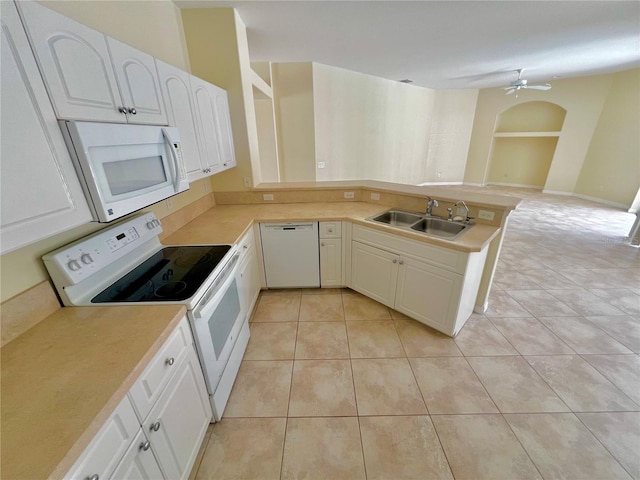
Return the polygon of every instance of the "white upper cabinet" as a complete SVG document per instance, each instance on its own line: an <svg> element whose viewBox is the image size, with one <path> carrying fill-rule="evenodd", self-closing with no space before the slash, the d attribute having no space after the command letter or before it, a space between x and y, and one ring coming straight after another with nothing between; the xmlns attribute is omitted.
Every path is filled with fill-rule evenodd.
<svg viewBox="0 0 640 480"><path fill-rule="evenodd" d="M231 168L236 165L235 153L234 148L229 109L228 96L226 91L212 84L215 101L215 107L218 118L218 122L220 135L220 151L223 169Z"/></svg>
<svg viewBox="0 0 640 480"><path fill-rule="evenodd" d="M200 155L205 174L211 174L222 170L222 158L220 141L219 124L218 116L216 110L216 91L213 85L197 77L191 76L190 80L195 106L196 116L196 120L199 130L199 136L202 140L200 143Z"/></svg>
<svg viewBox="0 0 640 480"><path fill-rule="evenodd" d="M58 118L97 121L166 124L166 117L152 57L116 41L108 40L105 35L34 2L21 0L18 5L39 66ZM113 63L109 51L110 45L114 56Z"/></svg>
<svg viewBox="0 0 640 480"><path fill-rule="evenodd" d="M2 1L1 6L2 37L1 42L1 115L0 128L2 132L1 152L0 205L1 252L3 253L91 221L91 215L59 128L54 113L16 9L14 3Z"/></svg>
<svg viewBox="0 0 640 480"><path fill-rule="evenodd" d="M147 54L114 39L107 37L108 44L123 104L128 107L127 116L129 123L154 124L167 125L167 120L160 86L153 57Z"/></svg>
<svg viewBox="0 0 640 480"><path fill-rule="evenodd" d="M207 175L204 171L206 167L201 162L195 106L192 96L190 81L191 74L156 59L156 63L169 124L179 129L182 147L182 154L190 183Z"/></svg>

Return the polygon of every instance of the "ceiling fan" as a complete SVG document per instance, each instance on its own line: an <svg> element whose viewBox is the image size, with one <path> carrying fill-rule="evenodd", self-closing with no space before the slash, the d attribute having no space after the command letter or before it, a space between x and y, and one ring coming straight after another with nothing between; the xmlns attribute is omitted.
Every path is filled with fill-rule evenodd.
<svg viewBox="0 0 640 480"><path fill-rule="evenodd" d="M511 82L510 86L502 88L506 91L506 96L523 89L548 90L552 88L550 84L536 84L530 85L526 79L522 79L521 76L524 69L517 69L518 76L517 80Z"/></svg>

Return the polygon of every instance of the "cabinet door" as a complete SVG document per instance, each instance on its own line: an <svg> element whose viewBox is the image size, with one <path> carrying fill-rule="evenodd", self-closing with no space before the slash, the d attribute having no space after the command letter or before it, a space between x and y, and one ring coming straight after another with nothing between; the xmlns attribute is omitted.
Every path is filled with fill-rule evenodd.
<svg viewBox="0 0 640 480"><path fill-rule="evenodd" d="M22 1L18 3L32 47L58 118L67 119L119 122L126 123L126 115L119 111L122 105L108 50L106 38L103 34L74 21L35 2Z"/></svg>
<svg viewBox="0 0 640 480"><path fill-rule="evenodd" d="M127 118L129 123L168 125L158 77L153 57L130 46L111 38L107 37L109 49L123 104L128 110Z"/></svg>
<svg viewBox="0 0 640 480"><path fill-rule="evenodd" d="M342 241L339 237L332 239L320 239L320 277L321 287L334 287L343 285L342 276Z"/></svg>
<svg viewBox="0 0 640 480"><path fill-rule="evenodd" d="M394 306L395 293L398 275L398 255L357 242L352 242L351 284L351 288L373 299L390 307Z"/></svg>
<svg viewBox="0 0 640 480"><path fill-rule="evenodd" d="M190 472L209 424L212 418L212 413L202 371L192 346L188 355L143 424L143 429L147 434L155 455L166 478L176 480L187 478Z"/></svg>
<svg viewBox="0 0 640 480"><path fill-rule="evenodd" d="M149 445L146 444L147 439L140 428L138 434L133 441L129 449L125 454L122 460L114 472L111 478L115 480L125 479L130 480L164 480L162 473Z"/></svg>
<svg viewBox="0 0 640 480"><path fill-rule="evenodd" d="M257 256L254 245L252 244L246 246L248 250L244 255L238 270L239 271L237 283L242 309L249 315L250 315L260 290ZM253 234L252 231L248 233Z"/></svg>
<svg viewBox="0 0 640 480"><path fill-rule="evenodd" d="M395 301L395 309L442 332L452 335L462 287L462 275L455 273L418 261L401 257L397 289Z"/></svg>
<svg viewBox="0 0 640 480"><path fill-rule="evenodd" d="M2 31L1 50L1 113L0 128L2 132L0 151L2 162L2 174L0 180L0 229L2 236L1 248L3 253L91 221L91 215L44 86L14 4L10 2L0 2Z"/></svg>
<svg viewBox="0 0 640 480"><path fill-rule="evenodd" d="M232 134L228 96L226 91L212 84L210 87L215 100L215 107L219 129L219 142L222 165L222 170L228 169L236 166L233 138Z"/></svg>
<svg viewBox="0 0 640 480"><path fill-rule="evenodd" d="M222 160L220 148L220 136L216 108L216 100L212 90L212 85L205 81L191 75L190 81L195 105L196 117L196 121L199 139L201 163L205 166L204 172L207 176L222 170Z"/></svg>
<svg viewBox="0 0 640 480"><path fill-rule="evenodd" d="M183 160L187 171L189 182L193 182L205 176L200 157L199 143L197 131L195 106L192 97L190 83L190 75L186 72L156 59L156 63L162 92L164 98L168 121L169 125L177 127L180 133Z"/></svg>

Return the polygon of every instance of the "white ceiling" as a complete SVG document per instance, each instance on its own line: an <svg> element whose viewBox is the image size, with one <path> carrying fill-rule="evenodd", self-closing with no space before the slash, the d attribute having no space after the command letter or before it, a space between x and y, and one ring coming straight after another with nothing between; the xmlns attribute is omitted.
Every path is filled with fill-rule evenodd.
<svg viewBox="0 0 640 480"><path fill-rule="evenodd" d="M434 88L483 88L507 85L517 77L516 68L526 68L523 77L533 82L618 71L640 66L640 1L387 1L274 1L173 0L180 8L203 7L235 7L247 28L251 61L294 62L317 62L395 80L412 79L416 85Z"/></svg>

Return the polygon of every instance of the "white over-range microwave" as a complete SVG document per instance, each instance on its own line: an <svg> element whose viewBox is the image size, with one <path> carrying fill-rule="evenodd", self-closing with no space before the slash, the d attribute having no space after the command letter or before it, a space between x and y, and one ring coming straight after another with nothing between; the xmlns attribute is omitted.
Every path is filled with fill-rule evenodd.
<svg viewBox="0 0 640 480"><path fill-rule="evenodd" d="M189 188L187 176L182 157L178 130L173 127L69 121L60 121L60 125L94 219L99 222L109 222L179 193Z"/></svg>

